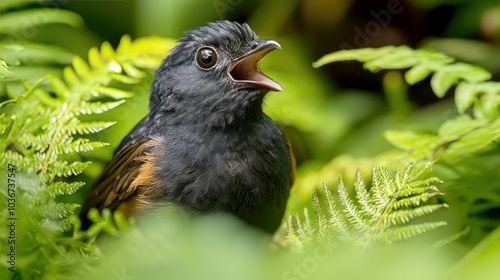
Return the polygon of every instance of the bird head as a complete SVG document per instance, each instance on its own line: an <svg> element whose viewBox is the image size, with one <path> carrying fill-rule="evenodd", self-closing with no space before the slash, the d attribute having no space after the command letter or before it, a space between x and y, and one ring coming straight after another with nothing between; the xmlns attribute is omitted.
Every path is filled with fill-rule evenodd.
<svg viewBox="0 0 500 280"><path fill-rule="evenodd" d="M262 73L258 66L258 62L270 52L281 47L277 42L270 40L259 40L255 33L248 25L227 21L218 21L187 32L163 62L156 72L151 92L150 111L174 112L183 115L183 120L189 120L190 116L194 116L199 120L204 117L219 122L231 123L243 118L248 118L260 112L264 95L270 91L281 91L282 87L279 83Z"/></svg>

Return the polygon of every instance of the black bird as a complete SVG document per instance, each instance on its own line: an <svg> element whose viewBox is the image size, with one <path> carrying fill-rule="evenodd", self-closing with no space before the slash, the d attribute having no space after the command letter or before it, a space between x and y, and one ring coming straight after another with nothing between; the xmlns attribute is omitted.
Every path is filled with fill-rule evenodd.
<svg viewBox="0 0 500 280"><path fill-rule="evenodd" d="M233 214L249 224L268 232L273 232L280 226L294 176L295 162L288 142L280 129L262 110L263 101L268 91L282 91L281 85L261 72L257 63L270 52L281 47L277 42L270 40L260 40L247 24L225 21L219 21L187 32L157 70L151 89L149 113L123 140L85 200L81 214L83 228L88 227L87 213L92 208L120 211L128 216L147 211L156 205L173 204L198 213L223 212Z"/></svg>

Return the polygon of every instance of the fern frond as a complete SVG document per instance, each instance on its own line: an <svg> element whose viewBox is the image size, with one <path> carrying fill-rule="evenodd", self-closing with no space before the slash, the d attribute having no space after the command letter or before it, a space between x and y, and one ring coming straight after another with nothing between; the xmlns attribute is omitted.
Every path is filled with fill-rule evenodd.
<svg viewBox="0 0 500 280"><path fill-rule="evenodd" d="M361 231L365 230L367 226L366 221L364 217L364 213L362 211L358 206L349 196L347 190L341 177L339 179L338 191L339 197L341 203L344 207L343 211L349 222L353 228L357 231Z"/></svg>
<svg viewBox="0 0 500 280"><path fill-rule="evenodd" d="M26 195L31 196L32 206L52 204L55 195L73 192L83 184L73 184L51 183L57 178L63 178L80 174L91 163L76 161L74 155L90 151L107 145L107 143L91 141L84 136L101 131L111 126L114 122L88 122L78 118L83 114L100 114L118 106L124 102L124 98L130 97L131 93L115 87L114 81L122 81L128 83L139 83L145 76L140 69L146 59L152 69L161 62L168 51L175 43L171 40L153 37L150 42L156 42L155 52L147 52L151 47L141 48L149 38L139 40L139 47L126 35L122 40L116 51L107 43L103 43L100 49L94 47L88 52L89 62L77 56L73 60L72 65L64 68L62 79L51 74L32 85L26 82L20 83L16 86L25 92L11 92L12 101L4 106L9 106L8 115L4 113L1 122L2 126L0 160L2 164L10 163L16 165L18 171L36 175L37 179L32 186L26 187ZM55 218L62 219L73 213L74 207L70 204L66 210L60 204L59 208L46 209L43 216L47 219ZM115 100L105 102L99 101L100 98L110 98ZM43 81L48 81L42 90L40 86ZM10 150L13 145L17 146L17 150Z"/></svg>
<svg viewBox="0 0 500 280"><path fill-rule="evenodd" d="M491 73L481 67L461 62L456 62L454 58L433 50L425 49L412 49L407 46L389 46L380 48L370 48L350 50L343 50L326 55L313 64L315 68L336 61L356 60L362 62L365 68L373 72L383 69L408 69L404 76L407 83L412 85L423 80L431 75L431 87L437 97L442 97L456 84L455 99L455 105L460 115L456 118L446 122L440 127L438 135L410 132L412 131L385 131L385 138L393 145L408 152L411 160L420 160L433 161L438 157L450 163L486 151L497 145L500 138L500 123L497 118L500 114L500 82L487 81L492 77ZM469 111L474 118L468 116Z"/></svg>
<svg viewBox="0 0 500 280"><path fill-rule="evenodd" d="M16 273L27 278L66 278L70 275L55 277L49 272L68 270L81 267L83 263L99 255L99 250L92 243L102 231L116 232L126 227L124 219L117 215L113 221L109 213L104 212L97 225L88 231L82 232L79 226L80 221L74 214L79 204L61 202L60 196L72 194L83 186L83 182L74 182L75 178L67 178L81 173L90 164L80 159L82 154L108 144L91 140L89 134L96 133L111 126L114 122L102 121L86 121L88 115L103 113L124 103L124 99L133 95L124 88L130 88L118 82L133 83L143 82L148 70L156 68L174 45L174 40L152 37L134 40L125 35L116 51L107 41L101 47L90 49L86 60L58 47L36 43L3 42L0 46L0 78L2 85L0 89L0 165L16 171L11 174L16 183L16 210L9 213L3 209L0 213L0 221L15 214L17 229L16 245L20 249L17 253ZM72 26L81 26L81 17L72 12L54 9L5 10L3 3L1 10L7 13L0 18L1 34L9 37L19 30L45 24L60 23ZM0 187L0 195L6 203L9 194ZM73 228L73 236L64 236L62 232ZM0 229L0 235L7 236L8 227ZM1 248L8 243L6 238L0 242ZM35 20L26 22L27 17Z"/></svg>
<svg viewBox="0 0 500 280"><path fill-rule="evenodd" d="M379 232L376 239L386 243L393 243L409 239L415 236L420 235L427 232L438 228L447 225L447 223L443 221L439 221L437 222L427 222L414 225L409 225L393 227L390 231L384 232Z"/></svg>
<svg viewBox="0 0 500 280"><path fill-rule="evenodd" d="M83 182L74 182L70 183L62 182L53 182L45 188L40 192L40 199L45 200L46 197L54 198L58 196L65 195L73 194L74 193L81 188L84 184Z"/></svg>
<svg viewBox="0 0 500 280"><path fill-rule="evenodd" d="M101 131L115 124L115 122L106 122L102 121L90 122L80 122L77 118L73 118L64 129L64 132L68 133L69 135L80 134L82 135L96 133Z"/></svg>
<svg viewBox="0 0 500 280"><path fill-rule="evenodd" d="M446 207L446 204L439 204L435 205L425 205L412 208L409 209L393 210L386 214L380 217L379 222L384 226L405 224L418 217L424 216L429 214L441 208ZM395 207L391 204L389 207L392 209Z"/></svg>
<svg viewBox="0 0 500 280"><path fill-rule="evenodd" d="M362 210L370 215L375 215L376 211L377 211L372 201L372 197L368 191L362 177L359 168L356 172L356 176L355 187L356 197L359 203L362 208Z"/></svg>
<svg viewBox="0 0 500 280"><path fill-rule="evenodd" d="M67 177L81 174L83 171L91 162L71 162L71 163L67 161L54 161L51 166L54 170L55 175L59 177Z"/></svg>
<svg viewBox="0 0 500 280"><path fill-rule="evenodd" d="M329 233L334 235L337 238L342 241L349 240L350 231L348 223L345 218L341 214L341 213L337 208L335 200L326 183L323 181L323 190L326 196L326 200L328 205L328 212L326 212L330 214L330 217L328 221L329 225L329 230L328 228ZM332 232L332 229L336 230ZM298 220L298 215L297 218Z"/></svg>
<svg viewBox="0 0 500 280"><path fill-rule="evenodd" d="M71 229L73 225L72 221L68 219L59 219L59 220L52 218L44 218L40 220L40 225L49 230L55 232L60 232L67 231Z"/></svg>
<svg viewBox="0 0 500 280"><path fill-rule="evenodd" d="M319 200L316 191L313 192L312 201L314 213L316 217L317 233L320 236L325 236L327 232L327 220L326 216L320 207Z"/></svg>
<svg viewBox="0 0 500 280"><path fill-rule="evenodd" d="M325 183L324 190L326 201L319 201L317 194L313 193L313 206L317 221L314 225L310 223L311 219L306 208L302 218L296 214L290 217L288 222L289 236L294 234L293 239L303 244L311 244L321 239L325 233L331 234L337 243L350 242L366 249L376 242L382 242L389 243L407 239L445 225L443 221L420 223L415 223L413 220L418 217L428 215L448 205L437 203L431 203L432 198L443 194L433 184L440 181L434 177L421 179L430 169L431 164L415 168L413 164L409 164L403 169L393 173L384 167L373 167L372 172L372 187L368 190L358 170L356 177L355 189L357 201L353 200L349 195L342 179L339 180L338 195L342 209L337 209L337 203ZM327 204L327 211L322 211L321 204ZM413 221L413 224L407 224Z"/></svg>
<svg viewBox="0 0 500 280"><path fill-rule="evenodd" d="M74 212L79 206L78 204L68 203L57 203L53 201L49 201L49 202L42 206L38 206L38 212L42 218L50 219L54 219L55 220L64 218L69 216L69 215L74 213Z"/></svg>
<svg viewBox="0 0 500 280"><path fill-rule="evenodd" d="M491 78L491 74L486 70L476 66L460 62L455 62L455 59L437 51L426 49L420 49L416 50L412 49L407 46L389 46L380 48L370 48L351 50L343 50L330 54L326 55L313 64L314 67L319 67L329 63L339 61L356 60L364 63L364 67L372 72L378 71L382 69L402 69L411 68L405 75L406 81L411 85L421 81L434 72L431 81L431 85L435 93L439 97L443 97L449 88L459 81L464 80L468 82L475 83L483 82Z"/></svg>
<svg viewBox="0 0 500 280"><path fill-rule="evenodd" d="M125 100L120 100L116 101L108 102L103 102L97 101L89 103L90 102L82 102L77 106L78 110L75 112L77 115L82 114L90 115L91 114L100 114L117 107L125 102Z"/></svg>

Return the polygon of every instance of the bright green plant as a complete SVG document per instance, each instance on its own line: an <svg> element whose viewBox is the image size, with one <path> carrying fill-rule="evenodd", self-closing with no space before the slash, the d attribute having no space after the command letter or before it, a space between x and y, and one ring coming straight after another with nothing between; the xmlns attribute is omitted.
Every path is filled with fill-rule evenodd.
<svg viewBox="0 0 500 280"><path fill-rule="evenodd" d="M423 49L415 50L405 46L397 47L389 46L384 48L372 49L344 50L323 57L314 64L315 68L334 61L355 60L363 62L364 68L374 72L384 69L408 69L405 74L405 80L412 85L423 80L432 74L431 81L431 86L436 96L442 97L449 91L452 86L456 85L455 104L459 115L455 118L448 120L442 124L437 134L422 134L411 131L387 131L385 135L388 141L397 147L409 152L413 158L433 160L438 157L452 161L456 161L464 157L469 157L488 149L495 147L495 143L500 137L500 122L498 117L500 113L500 83L487 81L492 76L489 72L479 67L461 62L455 62L455 59L437 51ZM466 113L470 110L471 114Z"/></svg>
<svg viewBox="0 0 500 280"><path fill-rule="evenodd" d="M361 61L366 69L375 72L385 69L407 69L404 76L409 85L422 81L430 75L431 88L438 97L442 97L455 86L455 108L447 109L452 112L435 132L421 132L413 130L386 130L384 134L387 140L403 152L391 153L388 162L429 161L437 160L433 173L444 182L441 188L445 194L442 199L448 203L454 216L452 226L457 232L467 228L471 231L463 238L460 246L472 246L492 231L500 222L494 214L500 204L498 193L499 164L500 114L500 88L498 82L487 81L492 75L482 68L461 62L455 62L455 59L442 53L426 49L414 50L405 46L397 47L390 46L376 49L345 50L326 55L314 64L315 68L334 61L356 60Z"/></svg>
<svg viewBox="0 0 500 280"><path fill-rule="evenodd" d="M0 165L5 166L14 166L17 185L16 205L17 209L14 215L18 218L18 236L18 271L22 271L24 275L44 275L54 269L49 266L55 259L64 260L68 254L72 253L76 260L63 262L69 265L75 265L79 251L96 254L92 242L102 229L113 233L108 212L102 221L95 212L91 218L98 223L86 233L79 232L79 220L73 216L79 205L75 203L58 202L58 197L72 194L85 184L82 182L64 179L81 173L91 162L80 160L80 155L108 144L88 139L86 135L98 132L112 125L110 121L86 121L85 116L103 113L122 104L131 93L119 88L120 83L127 84L139 83L146 75L141 69L155 69L168 51L175 44L172 40L154 37L138 39L134 41L125 35L115 51L107 41L99 48L93 48L88 52L89 63L85 62L82 58L75 56L71 66L64 67L62 78L52 75L42 77L34 84L16 78L8 69L7 64L3 62L2 95L6 100L0 104ZM74 228L73 237L56 237L72 227ZM5 222L10 212L2 211L0 221ZM3 226L0 231L2 236L8 235L6 230ZM2 188L2 194L7 197L6 188ZM70 268L63 265L62 272ZM2 239L2 243L8 239Z"/></svg>
<svg viewBox="0 0 500 280"><path fill-rule="evenodd" d="M475 264L491 255L500 256L489 250L498 244L498 229L485 238L498 224L497 218L486 215L500 206L498 181L500 168L499 153L499 84L488 80L491 75L479 67L459 62L444 54L429 50L414 50L405 46L342 51L323 57L315 66L342 60L360 60L370 72L385 69L409 69L404 76L410 86L431 76L431 87L440 98L456 85L454 113L436 131L388 130L384 133L388 141L400 149L372 158L357 159L347 156L341 156L324 165L313 180L302 177L294 188L310 195L318 182L336 180L345 169L360 168L354 177L341 179L335 195L331 183L321 192L313 192L311 205L315 215L290 215L287 241L304 249L305 254L298 256L287 250L279 249L278 255L262 245L261 236L233 220L219 217L205 217L190 224L181 219L169 222L167 216L145 221L140 229L128 226L121 215L113 215L108 211L89 213L94 224L88 231L80 232L79 221L74 214L79 205L62 201L84 185L73 176L79 174L91 163L83 158L91 151L108 144L92 140L92 135L111 126L114 122L104 117L97 121L93 117L119 106L132 94L127 85L146 81L146 69L155 69L175 42L169 39L155 37L132 40L125 35L115 51L108 42L89 51L87 60L56 47L30 42L2 41L0 57L1 89L0 102L0 177L6 178L9 166L15 166L18 255L15 278L67 279L71 276L94 279L115 277L127 268L137 278L171 275L195 275L209 279L220 279L221 275L249 279L298 277L289 270L304 257L309 261L319 256L311 253L318 246L353 246L354 250L332 250L309 276L322 271L325 275L343 275L335 265L341 263L356 273L361 265L383 273L384 279L400 279L409 268L435 264L433 257L395 266L393 253L386 253L387 243L402 242L434 229L445 230L451 234L444 244L463 236L469 230L464 241L454 242L465 256L450 274L474 272ZM317 130L332 131L321 134L324 142L328 135L348 134L347 127L322 129L326 120L351 123L372 113L352 112L358 103L333 115L330 109L334 102L322 95L319 79L310 72L302 82L292 83L278 73L277 78L290 86L291 96L282 95L269 101L267 111L271 116L306 133ZM7 248L8 230L5 225L10 214L6 208L7 188L3 184L1 190L0 235L0 248ZM14 12L2 17L2 35L11 36L20 30L18 12ZM51 23L80 26L81 18L69 12L52 13ZM101 244L95 240L102 232L119 237L117 243ZM6 254L0 256L3 277L8 265ZM406 257L418 251L410 248L399 254ZM352 252L363 248L365 261ZM394 268L400 269L398 277L387 277ZM386 265L378 267L380 256L389 260ZM198 262L207 266L203 270L192 269ZM408 277L425 278L421 270ZM321 98L310 98L311 89ZM343 101L350 104L362 95ZM216 273L209 270L214 267L222 269ZM289 212L298 212L293 204ZM354 181L353 189L345 182ZM31 15L45 11L30 11ZM225 260L214 265L210 262ZM290 105L299 100L304 103ZM291 61L285 56L283 62Z"/></svg>
<svg viewBox="0 0 500 280"><path fill-rule="evenodd" d="M313 193L312 203L314 211L315 221L310 217L307 207L304 210L303 219L296 214L290 217L288 224L288 236L300 244L307 245L320 242L324 239L330 237L329 242L343 243L348 242L365 249L371 247L373 243L378 242L391 243L408 239L436 228L446 225L445 221L409 223L416 218L427 215L447 205L442 203L428 203L431 198L442 194L434 184L440 182L439 178L433 177L421 179L421 176L428 172L432 165L416 168L412 163L403 170L399 170L394 176L386 167L374 167L372 171L372 187L368 190L359 170L356 174L355 188L356 196L356 202L351 197L341 177L337 188L339 204L325 183L324 190L327 210L324 210L316 192Z"/></svg>

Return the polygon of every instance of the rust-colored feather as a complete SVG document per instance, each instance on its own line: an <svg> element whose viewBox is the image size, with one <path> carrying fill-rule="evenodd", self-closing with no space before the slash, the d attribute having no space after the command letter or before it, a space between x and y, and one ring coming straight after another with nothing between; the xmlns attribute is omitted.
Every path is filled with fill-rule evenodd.
<svg viewBox="0 0 500 280"><path fill-rule="evenodd" d="M154 177L157 169L154 165L154 159L162 150L162 139L158 137L153 137L140 140L122 150L109 162L100 176L96 181L83 205L81 213L81 217L85 228L86 216L90 208L95 208L101 211L106 207L113 211L120 211L126 216L130 216L147 208L151 199L160 195L160 181Z"/></svg>

